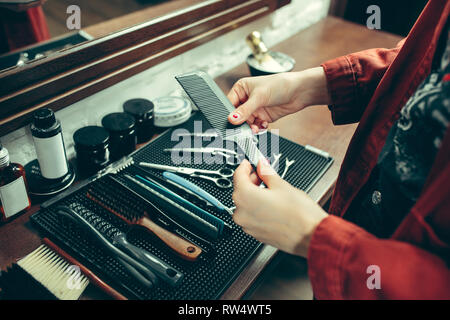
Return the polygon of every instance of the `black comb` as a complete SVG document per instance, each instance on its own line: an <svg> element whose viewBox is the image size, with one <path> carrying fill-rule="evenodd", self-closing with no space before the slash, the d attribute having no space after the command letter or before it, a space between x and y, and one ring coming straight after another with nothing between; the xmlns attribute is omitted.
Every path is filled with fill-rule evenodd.
<svg viewBox="0 0 450 320"><path fill-rule="evenodd" d="M252 165L256 167L260 159L265 157L257 147L258 141L247 122L237 126L231 125L227 119L229 114L235 110L235 108L214 81L206 72L199 71L179 75L175 77L184 90L209 123L218 133L224 140L230 140L236 143L243 151Z"/></svg>

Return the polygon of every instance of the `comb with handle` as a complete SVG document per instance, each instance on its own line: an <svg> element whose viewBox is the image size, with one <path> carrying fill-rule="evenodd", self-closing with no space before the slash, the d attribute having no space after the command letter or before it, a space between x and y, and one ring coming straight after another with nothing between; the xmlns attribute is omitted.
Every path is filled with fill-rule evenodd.
<svg viewBox="0 0 450 320"><path fill-rule="evenodd" d="M126 235L102 218L96 215L78 203L74 203L69 206L58 206L56 209L61 216L67 216L83 227L108 251L121 262L123 261L122 265L127 266L128 271L133 271L134 275L144 280L141 276L145 277L149 283L157 283L156 275L164 281L173 286L179 285L184 276L183 274L160 259L141 248L135 246L127 241Z"/></svg>

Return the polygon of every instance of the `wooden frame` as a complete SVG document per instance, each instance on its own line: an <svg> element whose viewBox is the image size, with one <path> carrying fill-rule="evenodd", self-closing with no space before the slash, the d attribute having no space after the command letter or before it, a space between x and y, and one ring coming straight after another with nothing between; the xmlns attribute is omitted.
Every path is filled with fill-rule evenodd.
<svg viewBox="0 0 450 320"><path fill-rule="evenodd" d="M291 0L209 0L107 36L87 42L60 52L55 55L19 68L9 69L0 73L0 136L12 131L29 123L33 111L43 107L48 107L56 111L166 60L204 43L214 38L270 13L287 3Z"/></svg>

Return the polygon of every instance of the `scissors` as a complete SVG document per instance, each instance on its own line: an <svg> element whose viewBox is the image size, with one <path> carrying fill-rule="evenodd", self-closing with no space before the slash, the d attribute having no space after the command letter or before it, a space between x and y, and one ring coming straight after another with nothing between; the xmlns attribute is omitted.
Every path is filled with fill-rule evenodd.
<svg viewBox="0 0 450 320"><path fill-rule="evenodd" d="M214 182L218 187L224 189L232 187L232 182L230 178L234 175L234 170L230 168L225 167L218 170L213 170L199 169L184 167L178 167L158 164L143 162L138 163L140 166L154 169L167 171L182 174L207 180ZM212 177L208 175L214 175L219 177Z"/></svg>
<svg viewBox="0 0 450 320"><path fill-rule="evenodd" d="M244 156L243 154L239 154L235 151L224 148L223 148L204 147L206 148L169 148L162 150L165 152L183 152L204 153L208 153L212 155L212 156L219 155L220 155L226 159L225 162L230 165L235 165L242 162L238 160L243 160Z"/></svg>

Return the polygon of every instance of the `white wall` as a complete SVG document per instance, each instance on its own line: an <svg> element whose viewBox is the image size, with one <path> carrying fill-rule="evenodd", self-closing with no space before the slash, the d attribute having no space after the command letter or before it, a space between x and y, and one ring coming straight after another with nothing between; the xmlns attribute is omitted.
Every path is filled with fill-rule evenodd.
<svg viewBox="0 0 450 320"><path fill-rule="evenodd" d="M266 44L271 47L303 29L315 23L326 16L329 8L330 0L293 0L290 4L269 15L220 37L158 65L82 100L57 112L56 116L61 121L68 158L74 157L72 134L79 128L88 125L101 125L100 121L103 116L111 112L122 111L122 103L131 98L145 98L152 99L165 95L183 95L174 79L175 75L186 72L200 69L208 72L211 76L216 77L244 62L250 51L245 42L245 36L255 30L260 31ZM9 150L11 159L24 165L37 157L36 156L29 128L25 127L8 134L0 138L3 145Z"/></svg>

